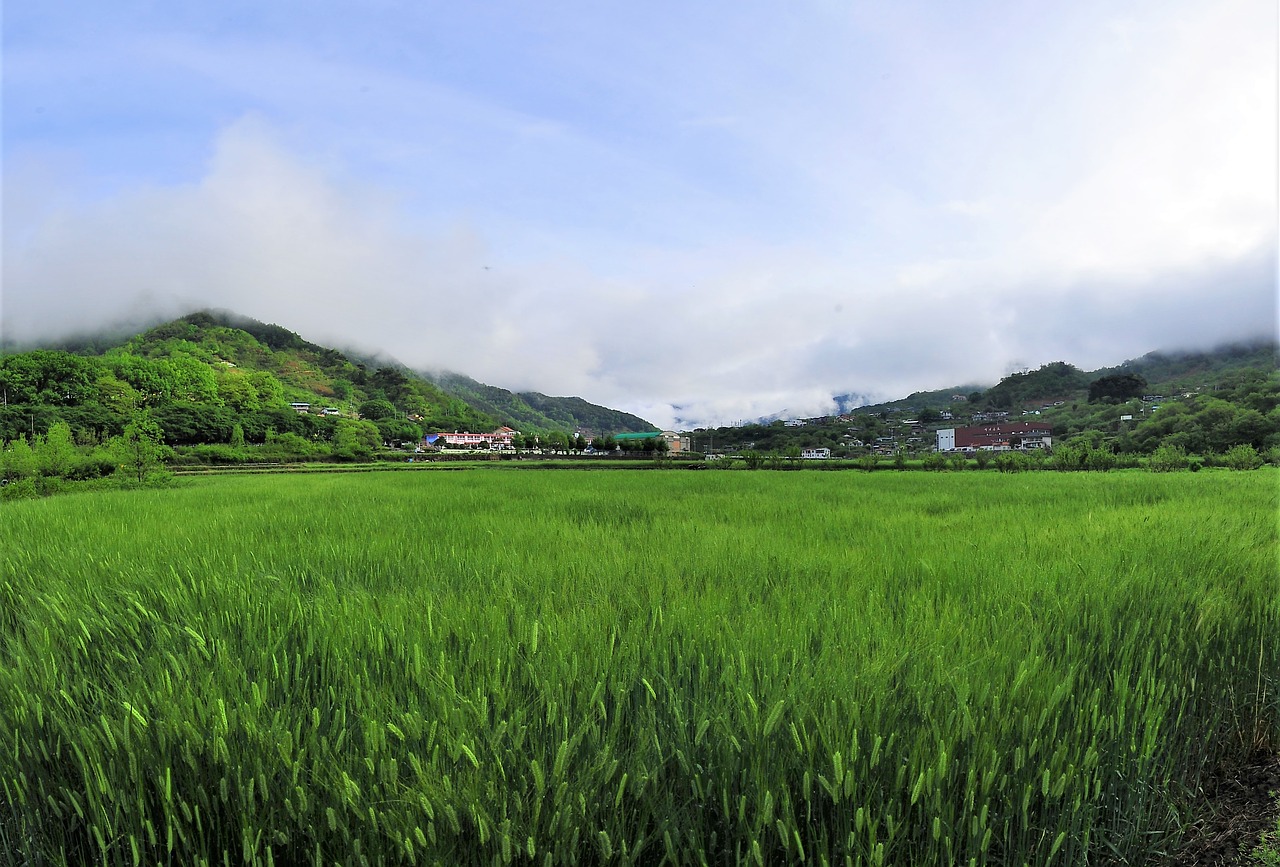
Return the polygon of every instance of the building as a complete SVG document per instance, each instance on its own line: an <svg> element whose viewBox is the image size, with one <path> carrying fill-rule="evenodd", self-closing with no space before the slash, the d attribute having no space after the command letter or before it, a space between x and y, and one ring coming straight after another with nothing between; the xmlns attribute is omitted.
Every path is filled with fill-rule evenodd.
<svg viewBox="0 0 1280 867"><path fill-rule="evenodd" d="M984 450L1002 451L1011 450L1047 449L1052 447L1052 427L1038 422L1012 422L987 424L962 428L940 429L936 432L938 452Z"/></svg>
<svg viewBox="0 0 1280 867"><path fill-rule="evenodd" d="M675 454L691 451L691 438L688 436L683 436L677 432L673 431L663 431L661 434L662 439L667 443L669 454Z"/></svg>
<svg viewBox="0 0 1280 867"><path fill-rule="evenodd" d="M300 414L306 414L310 412L311 404L304 402L292 402L290 405L292 409Z"/></svg>
<svg viewBox="0 0 1280 867"><path fill-rule="evenodd" d="M614 434L613 438L619 449L625 452L642 450L645 446L646 441L652 441L663 440L667 442L670 450L670 440L660 431L649 431L647 432L627 432Z"/></svg>
<svg viewBox="0 0 1280 867"><path fill-rule="evenodd" d="M818 459L823 460L831 458L831 449L825 448L816 448L804 449L801 454L801 459Z"/></svg>
<svg viewBox="0 0 1280 867"><path fill-rule="evenodd" d="M520 432L505 426L489 433L456 432L451 433L443 432L433 437L424 438L424 443L438 447L442 445L474 449L485 449L496 450L512 448L512 437Z"/></svg>

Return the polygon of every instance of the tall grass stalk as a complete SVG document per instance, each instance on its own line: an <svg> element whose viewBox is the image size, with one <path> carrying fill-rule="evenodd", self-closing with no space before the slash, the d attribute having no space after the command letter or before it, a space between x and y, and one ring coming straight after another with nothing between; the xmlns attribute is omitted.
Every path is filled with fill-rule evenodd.
<svg viewBox="0 0 1280 867"><path fill-rule="evenodd" d="M1153 860L1174 844L1189 794L1223 754L1280 734L1280 621L1275 472L1166 475L455 473L209 478L185 487L8 504L0 509L0 842L16 864L594 864L599 863L1064 864Z"/></svg>

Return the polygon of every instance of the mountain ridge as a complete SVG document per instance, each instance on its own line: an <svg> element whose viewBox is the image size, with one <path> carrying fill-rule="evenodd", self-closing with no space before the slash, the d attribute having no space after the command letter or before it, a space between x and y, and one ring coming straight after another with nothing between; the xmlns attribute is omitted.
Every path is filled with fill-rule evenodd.
<svg viewBox="0 0 1280 867"><path fill-rule="evenodd" d="M121 326L23 347L22 351L5 353L8 358L31 352L63 351L92 360L127 355L202 361L219 377L237 369L278 378L280 389L264 381L275 407L288 402L342 403L342 415L357 415L359 403L390 397L393 408L420 422L423 430L491 429L503 424L535 433L591 428L611 432L654 429L645 419L574 397L554 397L534 392L518 395L458 374L441 384L432 377L382 353L321 346L280 325L262 321L228 310L205 308L131 332ZM237 331L253 339L236 337Z"/></svg>

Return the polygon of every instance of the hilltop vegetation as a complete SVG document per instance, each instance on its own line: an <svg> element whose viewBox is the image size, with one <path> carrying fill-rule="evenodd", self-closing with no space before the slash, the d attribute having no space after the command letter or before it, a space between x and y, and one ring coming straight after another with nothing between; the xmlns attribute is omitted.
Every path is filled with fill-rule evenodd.
<svg viewBox="0 0 1280 867"><path fill-rule="evenodd" d="M861 407L844 414L788 424L782 421L695 431L695 443L727 451L752 450L771 452L827 447L837 456L859 456L878 450L884 453L926 453L934 446L936 429L970 425L976 417L1001 417L1008 421L1040 421L1052 426L1055 446L1067 444L1105 450L1113 454L1150 454L1163 446L1198 455L1220 455L1237 446L1248 446L1261 453L1280 451L1280 383L1275 342L1230 345L1208 353L1152 353L1115 367L1086 372L1062 360L1011 374L987 389L964 386L914 394L903 399ZM1123 383L1129 390L1115 391Z"/></svg>
<svg viewBox="0 0 1280 867"><path fill-rule="evenodd" d="M69 425L78 443L89 444L120 435L132 418L142 413L155 421L169 446L290 444L298 452L330 453L339 457L367 456L384 443L416 443L426 431L491 430L504 422L536 434L580 427L579 415L603 425L619 421L649 429L644 421L575 399L544 398L537 412L523 401L469 400L395 363L364 360L309 342L285 328L222 312L202 311L124 339L82 340L69 349L37 349L0 358L0 441L43 435L59 422ZM470 381L476 398L505 391ZM291 404L308 404L309 410L300 411Z"/></svg>
<svg viewBox="0 0 1280 867"><path fill-rule="evenodd" d="M482 383L460 373L445 372L423 374L446 392L463 400L469 405L522 431L574 431L586 428L594 433L639 432L652 430L654 425L634 415L592 404L578 397L553 397L536 392L515 392Z"/></svg>

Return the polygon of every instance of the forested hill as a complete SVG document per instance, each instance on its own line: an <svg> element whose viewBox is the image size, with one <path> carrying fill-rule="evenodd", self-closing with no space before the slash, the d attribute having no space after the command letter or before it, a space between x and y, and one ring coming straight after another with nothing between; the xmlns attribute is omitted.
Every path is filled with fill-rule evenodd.
<svg viewBox="0 0 1280 867"><path fill-rule="evenodd" d="M270 435L290 433L312 440L333 440L340 428L359 422L375 424L384 441L414 442L425 432L462 430L491 430L504 422L534 432L573 429L562 412L524 419L507 412L496 401L480 407L395 363L366 361L307 341L288 329L220 311L201 311L126 338L84 338L65 349L37 349L0 357L0 441L47 430L55 422L64 421L80 436L117 435L132 415L144 410L161 426L167 444L262 442ZM297 412L294 404L308 404L311 411Z"/></svg>
<svg viewBox="0 0 1280 867"><path fill-rule="evenodd" d="M536 392L515 392L482 383L458 373L423 373L447 393L463 400L471 406L503 420L510 426L523 430L567 430L588 429L594 433L637 432L653 430L652 424L634 415L592 404L578 397L552 397Z"/></svg>
<svg viewBox="0 0 1280 867"><path fill-rule="evenodd" d="M695 440L724 450L749 449L764 452L827 446L835 456L857 457L871 450L929 451L937 429L995 420L1037 421L1052 427L1055 443L1080 443L1121 453L1149 454L1164 444L1197 455L1220 454L1240 445L1280 457L1280 377L1275 340L1231 344L1205 352L1154 352L1113 367L1087 372L1061 360L1011 374L989 388L967 385L913 394L903 399L846 410L840 415L785 423L781 420L695 431Z"/></svg>

